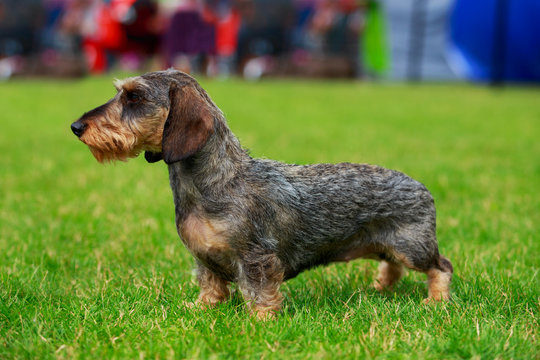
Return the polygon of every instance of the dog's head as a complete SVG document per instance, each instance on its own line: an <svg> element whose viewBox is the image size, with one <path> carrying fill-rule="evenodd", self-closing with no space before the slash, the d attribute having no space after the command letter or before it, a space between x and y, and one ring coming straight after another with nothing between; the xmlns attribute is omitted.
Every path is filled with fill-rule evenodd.
<svg viewBox="0 0 540 360"><path fill-rule="evenodd" d="M78 120L71 125L72 132L88 146L95 158L100 162L122 160L137 156L144 150L147 161L154 162L162 159L169 164L185 159L193 155L204 146L214 129L216 117L219 111L205 92L192 77L179 71L169 70L149 73L144 75L115 81L116 95L106 103L86 113Z"/></svg>

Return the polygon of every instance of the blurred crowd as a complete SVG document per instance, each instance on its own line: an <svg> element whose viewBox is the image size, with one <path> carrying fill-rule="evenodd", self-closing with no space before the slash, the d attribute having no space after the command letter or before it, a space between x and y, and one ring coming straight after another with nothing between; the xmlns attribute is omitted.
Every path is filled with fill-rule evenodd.
<svg viewBox="0 0 540 360"><path fill-rule="evenodd" d="M365 12L369 1L341 0L27 0L0 0L0 79L18 74L68 76L79 76L89 73L100 73L110 70L144 71L173 67L189 72L217 76L242 75L253 79L267 75L310 76L346 76L353 77L361 75L360 44Z"/></svg>

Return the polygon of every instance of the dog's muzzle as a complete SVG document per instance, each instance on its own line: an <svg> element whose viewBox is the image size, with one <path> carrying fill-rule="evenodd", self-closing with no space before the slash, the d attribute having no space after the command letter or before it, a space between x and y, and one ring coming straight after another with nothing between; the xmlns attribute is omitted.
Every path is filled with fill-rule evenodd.
<svg viewBox="0 0 540 360"><path fill-rule="evenodd" d="M76 136L79 137L83 134L86 128L86 126L83 122L79 121L77 121L73 123L72 122L71 129Z"/></svg>

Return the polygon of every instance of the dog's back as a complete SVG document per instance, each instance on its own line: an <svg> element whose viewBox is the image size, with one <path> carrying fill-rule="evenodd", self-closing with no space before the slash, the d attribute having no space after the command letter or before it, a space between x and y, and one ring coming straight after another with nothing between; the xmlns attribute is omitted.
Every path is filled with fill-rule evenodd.
<svg viewBox="0 0 540 360"><path fill-rule="evenodd" d="M392 258L394 254L395 235L403 228L410 228L410 224L421 224L422 231L412 241L423 248L432 248L430 257L438 257L435 235L435 209L431 195L424 185L400 172L370 165L345 163L337 164L294 165L268 160L253 160L248 170L247 180L251 183L256 204L252 209L256 212L265 212L264 216L253 216L254 221L261 221L255 229L262 229L276 239L276 249L290 266L287 277L291 277L308 268L334 261L351 260L356 257Z"/></svg>

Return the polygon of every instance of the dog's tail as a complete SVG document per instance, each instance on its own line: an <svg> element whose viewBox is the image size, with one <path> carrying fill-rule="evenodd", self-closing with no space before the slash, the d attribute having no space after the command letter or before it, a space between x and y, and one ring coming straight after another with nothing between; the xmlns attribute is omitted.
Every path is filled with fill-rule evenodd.
<svg viewBox="0 0 540 360"><path fill-rule="evenodd" d="M452 264L449 259L441 255L439 257L439 268L443 271L448 273L453 274L454 270Z"/></svg>

